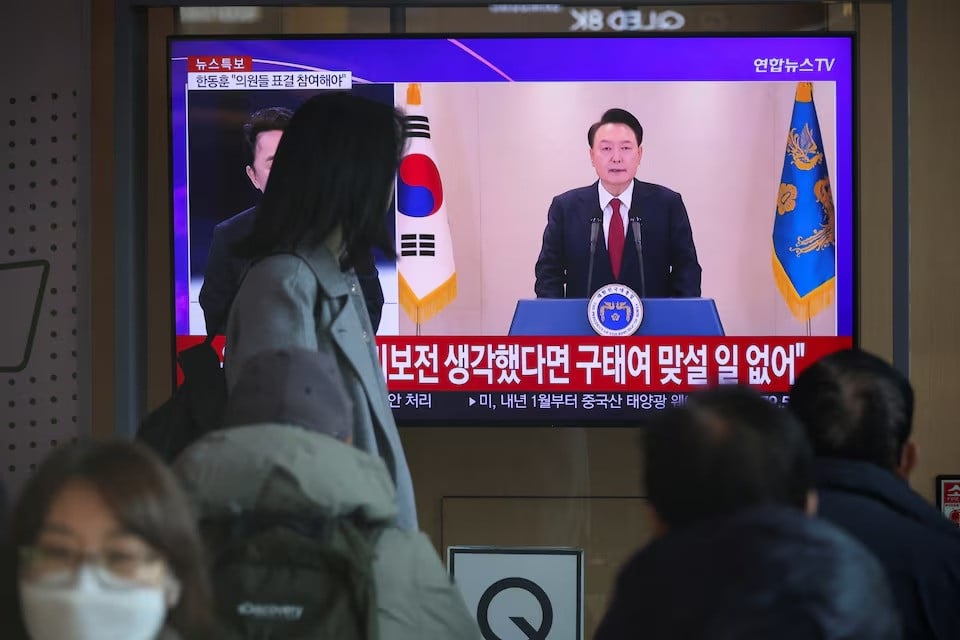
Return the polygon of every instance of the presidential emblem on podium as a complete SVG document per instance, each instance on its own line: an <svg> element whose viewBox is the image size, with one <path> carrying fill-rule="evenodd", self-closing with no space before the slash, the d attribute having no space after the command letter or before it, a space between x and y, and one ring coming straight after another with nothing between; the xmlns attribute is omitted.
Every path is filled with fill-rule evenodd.
<svg viewBox="0 0 960 640"><path fill-rule="evenodd" d="M628 286L614 283L606 285L598 289L589 300L587 306L588 320L593 330L600 336L615 337L631 336L637 332L643 320L643 307L642 302L638 294Z"/></svg>

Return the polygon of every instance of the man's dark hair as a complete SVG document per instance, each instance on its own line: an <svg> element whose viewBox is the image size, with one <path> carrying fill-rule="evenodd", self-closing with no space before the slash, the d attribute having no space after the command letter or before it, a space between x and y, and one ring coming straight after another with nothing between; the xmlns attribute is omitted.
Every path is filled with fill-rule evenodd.
<svg viewBox="0 0 960 640"><path fill-rule="evenodd" d="M253 259L272 253L319 245L337 228L341 231L347 256L363 256L376 247L388 258L395 257L394 242L386 225L386 213L393 194L393 186L405 140L403 115L391 106L342 92L326 92L309 99L294 114L278 146L267 187L256 211L252 232L237 248L239 254Z"/></svg>
<svg viewBox="0 0 960 640"><path fill-rule="evenodd" d="M671 529L759 505L784 505L803 508L813 483L813 454L801 426L793 416L746 387L724 386L692 395L685 406L667 411L648 431L644 448L646 489L652 505L663 522Z"/></svg>
<svg viewBox="0 0 960 640"><path fill-rule="evenodd" d="M911 434L914 405L914 393L908 378L880 358L864 351L851 349L834 353L819 360L802 372L791 389L790 406L805 427L817 456L867 461L893 470L899 465L904 446Z"/></svg>
<svg viewBox="0 0 960 640"><path fill-rule="evenodd" d="M617 108L611 108L604 113L599 121L592 124L588 130L587 136L588 140L588 146L592 149L594 142L595 134L600 127L606 124L622 124L628 126L635 134L638 145L642 144L643 134L643 129L638 119L631 113L623 109Z"/></svg>
<svg viewBox="0 0 960 640"><path fill-rule="evenodd" d="M254 112L243 125L244 157L246 166L252 166L255 158L257 136L262 132L278 130L284 132L294 113L289 109L282 107L269 107Z"/></svg>

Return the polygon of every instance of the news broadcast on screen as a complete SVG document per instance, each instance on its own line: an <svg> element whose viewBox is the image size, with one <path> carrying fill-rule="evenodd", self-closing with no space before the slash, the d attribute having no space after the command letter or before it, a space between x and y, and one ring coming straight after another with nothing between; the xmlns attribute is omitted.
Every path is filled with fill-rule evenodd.
<svg viewBox="0 0 960 640"><path fill-rule="evenodd" d="M225 242L249 229L284 123L301 103L322 91L348 91L396 106L404 113L407 141L386 223L395 232L397 261L374 254L364 288L377 289L376 344L395 416L399 424L630 425L646 414L684 403L688 394L705 386L738 382L753 385L779 406L789 403L788 388L802 369L823 355L853 345L855 296L853 43L850 36L592 36L469 36L290 37L254 39L170 39L174 310L177 351L217 334L214 344L230 360L222 329L243 270Z"/></svg>

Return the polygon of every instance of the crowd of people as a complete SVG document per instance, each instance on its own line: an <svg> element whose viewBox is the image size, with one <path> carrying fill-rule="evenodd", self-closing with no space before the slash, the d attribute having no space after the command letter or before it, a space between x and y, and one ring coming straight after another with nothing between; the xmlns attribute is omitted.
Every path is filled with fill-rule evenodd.
<svg viewBox="0 0 960 640"><path fill-rule="evenodd" d="M171 461L138 443L81 441L58 448L36 471L14 503L0 554L0 637L37 640L99 640L329 638L480 640L482 632L429 540L418 528L413 486L376 355L372 322L354 266L376 250L391 256L394 248L383 220L404 143L404 117L389 106L333 92L312 98L288 118L272 159L264 192L247 234L232 249L243 261L241 280L225 321L228 349L224 365L228 392L222 424L195 439ZM748 388L731 384L693 394L686 405L665 411L644 428L640 454L654 534L621 568L594 639L955 640L960 637L960 531L910 488L907 479L920 454L912 438L914 399L910 382L881 358L850 349L827 356L802 372L791 391L789 410L776 407Z"/></svg>

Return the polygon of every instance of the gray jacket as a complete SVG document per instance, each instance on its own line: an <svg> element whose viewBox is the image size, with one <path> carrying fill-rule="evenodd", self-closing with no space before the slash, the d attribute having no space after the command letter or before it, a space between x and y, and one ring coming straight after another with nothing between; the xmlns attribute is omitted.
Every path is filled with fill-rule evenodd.
<svg viewBox="0 0 960 640"><path fill-rule="evenodd" d="M286 425L264 424L227 429L210 433L186 449L176 460L174 468L199 513L208 518L253 509L262 502L267 482L278 468L286 471L309 501L332 516L348 515L365 524L391 523L396 514L394 489L382 460L327 436ZM388 527L377 538L372 570L376 591L379 637L383 640L480 640L478 625L469 612L458 589L447 575L429 539L423 533Z"/></svg>
<svg viewBox="0 0 960 640"><path fill-rule="evenodd" d="M353 271L341 271L339 263L326 243L297 253L272 255L257 262L248 270L230 310L226 331L225 370L228 390L233 388L245 360L260 351L279 348L300 348L320 350L335 354L354 405L354 443L357 448L383 458L396 485L397 527L414 530L418 528L412 482L397 428L389 404L385 379L375 348L375 339L358 280ZM333 246L340 241L338 237L327 243Z"/></svg>

